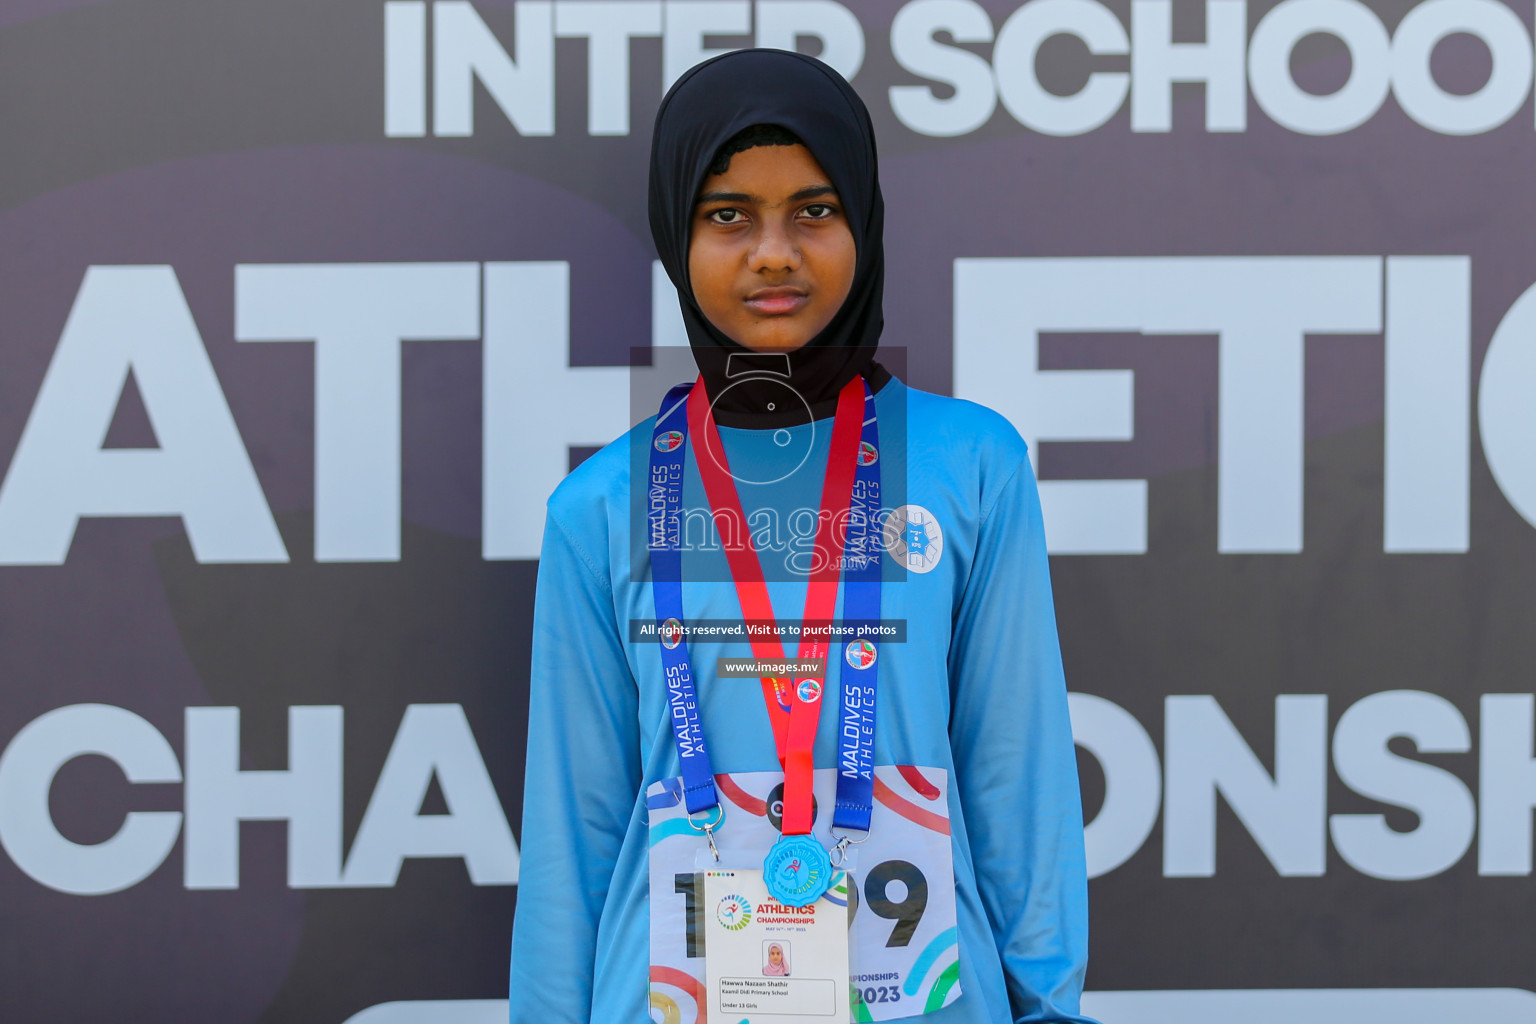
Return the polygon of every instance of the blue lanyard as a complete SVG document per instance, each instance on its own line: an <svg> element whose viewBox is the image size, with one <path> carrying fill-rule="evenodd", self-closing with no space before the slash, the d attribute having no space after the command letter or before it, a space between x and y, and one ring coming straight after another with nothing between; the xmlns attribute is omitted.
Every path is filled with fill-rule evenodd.
<svg viewBox="0 0 1536 1024"><path fill-rule="evenodd" d="M868 832L873 802L873 768L879 648L868 632L879 622L882 536L878 431L873 396L865 380L865 408L844 552L843 587L843 624L857 628L854 638L832 637L827 658L839 660L841 696L834 829ZM680 517L688 428L685 407L693 382L673 387L662 402L654 427L647 485L647 541L651 559L654 603L672 727L680 761L684 800L691 824L694 814L707 815L702 830L709 834L723 819L699 712L699 703L683 628ZM853 841L844 834L839 845Z"/></svg>

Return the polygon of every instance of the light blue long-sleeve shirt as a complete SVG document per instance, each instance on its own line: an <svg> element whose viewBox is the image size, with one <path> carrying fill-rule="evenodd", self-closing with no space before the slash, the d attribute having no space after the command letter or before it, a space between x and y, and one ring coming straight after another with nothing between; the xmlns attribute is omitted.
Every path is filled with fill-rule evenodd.
<svg viewBox="0 0 1536 1024"><path fill-rule="evenodd" d="M906 619L906 643L881 645L875 762L943 767L953 779L949 797L963 995L927 1018L934 1024L1077 1021L1087 955L1087 899L1080 798L1037 489L1024 442L1003 416L976 404L913 389L894 378L876 394L885 508L911 503L931 512L943 535L934 567L882 587L882 619ZM510 978L511 1024L640 1024L648 1019L647 785L679 774L658 647L629 641L629 620L655 621L641 511L631 500L631 478L643 482L653 417L591 457L565 479L549 501L535 603L521 870ZM728 460L739 476L776 482L736 485L750 523L757 510L784 512L819 508L831 417L781 431L719 428ZM715 679L715 658L752 656L748 642L689 643L715 772L775 771L779 765L761 691L755 681ZM740 607L721 552L686 550L684 606L688 618L741 619ZM788 552L761 552L777 617L798 620L804 605L804 579L775 579L770 563ZM815 756L818 768L835 765L837 700L824 700ZM697 468L698 438L689 438L683 507L707 508Z"/></svg>

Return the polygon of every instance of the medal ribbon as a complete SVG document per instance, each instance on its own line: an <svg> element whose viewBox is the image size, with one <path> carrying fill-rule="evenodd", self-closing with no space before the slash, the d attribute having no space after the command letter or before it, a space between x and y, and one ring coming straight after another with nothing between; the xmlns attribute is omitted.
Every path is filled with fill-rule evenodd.
<svg viewBox="0 0 1536 1024"><path fill-rule="evenodd" d="M704 438L705 452L695 458L711 507L729 517L733 529L724 546L745 620L774 621L772 605L701 377L696 383L674 386L662 404L653 433L647 524L657 619L672 722L682 771L684 795L690 815L716 807L718 800L699 716L698 701L682 629L680 511L687 434ZM843 618L863 629L879 620L881 536L876 518L880 505L878 438L872 394L862 378L853 378L839 394L814 550L818 557L809 582L798 658L807 660L827 657L841 565L848 565ZM849 647L840 675L842 697L835 826L867 831L873 802L873 742L876 692L875 645L861 635ZM792 687L788 678L763 677L762 690L785 778L783 834L809 834L812 822L813 752L824 678L805 674ZM763 659L785 657L777 634L750 637L754 656ZM676 415L686 401L686 416Z"/></svg>
<svg viewBox="0 0 1536 1024"><path fill-rule="evenodd" d="M808 583L797 657L803 661L827 657L829 632L835 609L843 546L839 528L847 523L853 490L866 385L862 377L854 377L840 390L823 487L811 578ZM711 508L725 511L739 536L725 548L745 620L774 622L774 615L761 567L701 378L687 400L690 432L702 438L705 450L695 457ZM788 730L781 728L786 687L784 679L764 678L764 695L785 775L782 833L786 835L809 834L812 823L813 747L818 726L823 677L804 674L789 692ZM783 649L777 635L753 640L754 656L784 658Z"/></svg>

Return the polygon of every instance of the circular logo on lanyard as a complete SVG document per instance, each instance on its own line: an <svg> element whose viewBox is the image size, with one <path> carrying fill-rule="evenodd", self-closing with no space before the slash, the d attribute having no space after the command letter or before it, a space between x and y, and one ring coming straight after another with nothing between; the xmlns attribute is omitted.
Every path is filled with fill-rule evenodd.
<svg viewBox="0 0 1536 1024"><path fill-rule="evenodd" d="M943 532L936 519L930 511L920 505L908 504L896 508L886 521L884 528L884 540L886 548L893 558L912 572L924 574L936 567L943 554Z"/></svg>
<svg viewBox="0 0 1536 1024"><path fill-rule="evenodd" d="M669 430L657 435L654 441L655 448L660 452L667 453L675 450L684 442L683 434L677 430Z"/></svg>
<svg viewBox="0 0 1536 1024"><path fill-rule="evenodd" d="M822 683L815 678L806 678L799 681L797 688L797 693L801 701L805 703L813 703L819 700L822 695Z"/></svg>
<svg viewBox="0 0 1536 1024"><path fill-rule="evenodd" d="M868 442L861 441L859 448L857 461L860 466L866 466L871 465L877 461L878 457L877 448Z"/></svg>
<svg viewBox="0 0 1536 1024"><path fill-rule="evenodd" d="M746 927L750 923L752 915L751 905L743 896L732 894L724 897L717 906L717 919L722 926L731 931L738 931Z"/></svg>
<svg viewBox="0 0 1536 1024"><path fill-rule="evenodd" d="M877 656L875 644L863 638L850 642L845 649L845 654L848 664L855 669L866 669L874 664Z"/></svg>
<svg viewBox="0 0 1536 1024"><path fill-rule="evenodd" d="M683 636L682 626L677 618L669 618L661 625L661 640L664 646L669 650L677 648Z"/></svg>

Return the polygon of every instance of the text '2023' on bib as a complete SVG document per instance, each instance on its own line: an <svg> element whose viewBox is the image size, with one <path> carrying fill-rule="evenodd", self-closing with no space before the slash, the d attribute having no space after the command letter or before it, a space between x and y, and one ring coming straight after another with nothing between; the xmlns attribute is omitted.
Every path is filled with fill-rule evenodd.
<svg viewBox="0 0 1536 1024"><path fill-rule="evenodd" d="M916 1016L947 1006L960 996L956 913L946 771L932 767L876 766L875 799L869 838L858 846L852 871L835 870L830 889L816 903L848 908L848 990L833 1016L798 1016L804 1020L876 1022ZM679 779L667 779L648 787L650 918L650 1003L653 1018L664 1024L758 1024L753 1012L720 1011L719 992L709 993L706 954L711 927L724 928L717 915L731 910L708 903L709 881L697 858L705 840L688 823ZM783 774L767 771L716 775L726 824L714 834L723 867L758 864L779 838ZM740 970L750 953L735 949L716 979L730 976L732 993L786 997L761 1004L781 1008L819 999L817 986L767 985L787 969L791 978L831 977L828 970L798 972L794 938L783 950L784 936L758 935L755 973ZM831 809L835 800L835 770L822 768L813 773L817 807ZM762 886L760 873L744 872L745 880L730 895L741 897L741 912L757 913L744 882ZM829 848L834 845L829 812L820 813L811 834ZM780 942L777 961L770 945Z"/></svg>

